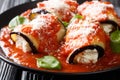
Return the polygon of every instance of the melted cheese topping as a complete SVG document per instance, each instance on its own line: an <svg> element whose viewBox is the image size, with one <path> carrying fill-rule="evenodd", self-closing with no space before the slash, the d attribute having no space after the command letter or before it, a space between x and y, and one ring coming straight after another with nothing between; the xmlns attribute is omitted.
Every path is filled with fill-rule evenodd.
<svg viewBox="0 0 120 80"><path fill-rule="evenodd" d="M61 12L66 13L66 9L67 10L71 7L69 5L64 2L64 0L47 0L49 1L44 1L41 3L45 5L44 8L49 11L60 17L64 16L65 15L61 15L60 16Z"/></svg>
<svg viewBox="0 0 120 80"><path fill-rule="evenodd" d="M85 21L81 20L80 19L77 23L77 20L75 20L68 26L67 30L66 39L66 43L65 44L70 46L67 48L74 49L81 47L86 44L90 44L88 43L89 39L88 41L88 36L92 38L92 35L96 34L95 33L94 25L95 26L97 25L94 23L89 22L88 20L83 20ZM93 34L90 36L88 35Z"/></svg>
<svg viewBox="0 0 120 80"><path fill-rule="evenodd" d="M113 9L113 5L111 4L107 4L97 1L93 1L91 2L86 2L79 6L78 9L78 13L82 14L83 16L90 17L90 18L96 20L105 19L109 16L108 15L107 11L110 9L114 10Z"/></svg>
<svg viewBox="0 0 120 80"><path fill-rule="evenodd" d="M57 11L64 9L69 8L69 4L68 6L63 0L51 0L43 2L44 3L48 6L45 7L49 10L53 9L52 8Z"/></svg>
<svg viewBox="0 0 120 80"><path fill-rule="evenodd" d="M30 23L32 26L32 30L34 30L38 29L38 30L42 28L47 26L48 23L44 17L42 17L38 16L37 18L32 20Z"/></svg>
<svg viewBox="0 0 120 80"><path fill-rule="evenodd" d="M68 22L72 17L76 11L78 4L76 1L72 0L47 0L49 1L45 1L38 3L38 7L44 9L45 9L55 15L59 17L59 18Z"/></svg>
<svg viewBox="0 0 120 80"><path fill-rule="evenodd" d="M67 35L70 37L74 37L73 38L76 36L80 36L78 35L82 34L82 37L88 36L90 33L94 31L93 25L94 26L96 24L92 23L91 24L88 20L82 21L84 20L80 20L76 25L75 22L73 22L69 25L67 29L69 30L70 28L71 32Z"/></svg>
<svg viewBox="0 0 120 80"><path fill-rule="evenodd" d="M79 20L78 24L76 21L78 20L76 20L72 22L68 27L69 28L67 28L69 33L68 34L67 36L70 37L75 38L77 36L85 37L89 35L89 34L94 32L96 30L93 28L96 24L89 21L90 20L86 20L82 21L84 20ZM70 31L71 32L69 32L69 31Z"/></svg>
<svg viewBox="0 0 120 80"><path fill-rule="evenodd" d="M53 15L54 14L42 14L40 15L39 15L34 19L27 24L25 25L21 25L17 26L14 30L14 32L20 32L24 34L31 40L33 44L36 48L37 49L41 51L47 52L51 50L53 50L53 48L57 48L59 43L63 38L65 34L65 29L62 24L62 23L59 22L58 17ZM22 38L21 39L18 35L16 39L16 47L21 49L25 52L27 52L31 51L29 44ZM50 45L54 46L52 47L48 46Z"/></svg>

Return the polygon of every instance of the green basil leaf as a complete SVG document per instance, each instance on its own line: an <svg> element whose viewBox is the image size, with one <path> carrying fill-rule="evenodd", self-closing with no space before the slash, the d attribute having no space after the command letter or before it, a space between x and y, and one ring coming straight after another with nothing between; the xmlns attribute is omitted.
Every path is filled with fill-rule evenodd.
<svg viewBox="0 0 120 80"><path fill-rule="evenodd" d="M37 60L37 66L40 67L48 69L61 69L61 65L59 61L53 56L43 56L45 57L39 58Z"/></svg>
<svg viewBox="0 0 120 80"><path fill-rule="evenodd" d="M112 51L116 53L120 53L120 31L118 30L114 31L112 34L111 32L110 39L110 45L112 49Z"/></svg>
<svg viewBox="0 0 120 80"><path fill-rule="evenodd" d="M110 45L112 49L112 52L116 53L120 53L120 44L112 42L111 41Z"/></svg>
<svg viewBox="0 0 120 80"><path fill-rule="evenodd" d="M77 14L74 16L73 17L70 21L71 22L75 19L82 19L84 17L78 14Z"/></svg>
<svg viewBox="0 0 120 80"><path fill-rule="evenodd" d="M77 14L73 17L75 18L82 19L83 17L81 15Z"/></svg>
<svg viewBox="0 0 120 80"><path fill-rule="evenodd" d="M65 27L66 27L70 24L68 22L62 21L62 22L64 26Z"/></svg>
<svg viewBox="0 0 120 80"><path fill-rule="evenodd" d="M70 24L68 22L64 21L62 21L62 20L58 18L59 22L65 27L66 27Z"/></svg>
<svg viewBox="0 0 120 80"><path fill-rule="evenodd" d="M111 32L110 38L112 42L120 43L120 31L118 30L114 31L112 34Z"/></svg>
<svg viewBox="0 0 120 80"><path fill-rule="evenodd" d="M29 22L30 21L26 18L21 16L17 16L15 17L10 21L8 25L11 30L12 28L12 30L17 26L21 24L25 24Z"/></svg>

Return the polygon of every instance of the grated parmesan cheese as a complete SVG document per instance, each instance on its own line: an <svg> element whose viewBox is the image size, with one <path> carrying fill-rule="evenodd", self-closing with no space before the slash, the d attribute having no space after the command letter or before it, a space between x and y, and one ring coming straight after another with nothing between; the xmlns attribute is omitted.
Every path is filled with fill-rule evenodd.
<svg viewBox="0 0 120 80"><path fill-rule="evenodd" d="M92 23L92 22L88 20L86 20L78 19L80 20L76 19L75 20L71 22L69 26L67 28L67 33L65 39L66 40L65 45L67 45L69 46L65 49L67 50L67 48L70 49L75 49L83 46L84 45L90 44L88 43L89 41L88 42L88 37L92 32L94 36L95 31L96 31L94 27L98 24L94 23ZM92 38L92 35L91 36Z"/></svg>
<svg viewBox="0 0 120 80"><path fill-rule="evenodd" d="M30 23L32 26L32 30L34 30L38 29L38 30L43 27L47 26L48 23L45 18L38 16L36 17L38 18L33 19Z"/></svg>
<svg viewBox="0 0 120 80"><path fill-rule="evenodd" d="M45 4L45 9L46 9L51 12L60 17L64 16L59 14L61 14L60 10L61 11L63 11L63 13L66 13L66 10L69 10L70 6L67 4L66 4L64 0L50 0L46 1L43 1L43 4Z"/></svg>
<svg viewBox="0 0 120 80"><path fill-rule="evenodd" d="M59 17L59 18L68 22L69 22L69 21L75 13L78 5L77 1L71 0L47 0L49 1L45 1L38 3L38 7L42 9L44 9Z"/></svg>
<svg viewBox="0 0 120 80"><path fill-rule="evenodd" d="M75 24L75 22L73 22L69 25L67 29L68 29L68 32L70 29L70 32L66 35L73 38L77 36L81 35L81 37L85 37L89 35L91 33L95 31L95 29L93 27L97 24L93 23L89 22L91 21L86 20L82 21L84 20L79 20L79 22Z"/></svg>
<svg viewBox="0 0 120 80"><path fill-rule="evenodd" d="M78 7L78 12L82 14L83 16L90 17L92 19L96 20L103 19L107 18L107 12L105 12L109 10L107 9L113 9L113 5L112 4L108 4L102 3L98 1L92 1L92 3L88 3L90 2L86 3L88 2L84 3Z"/></svg>

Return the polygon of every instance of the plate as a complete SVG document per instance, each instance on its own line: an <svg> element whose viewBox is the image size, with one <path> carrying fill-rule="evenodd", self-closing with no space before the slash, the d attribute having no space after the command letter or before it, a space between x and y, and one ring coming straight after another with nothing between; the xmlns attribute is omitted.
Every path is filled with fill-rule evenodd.
<svg viewBox="0 0 120 80"><path fill-rule="evenodd" d="M18 64L7 58L4 54L4 53L0 47L0 59L4 61L5 62L6 62L11 65L16 67L17 68L21 69L22 71L26 71L30 73L32 72L33 73L37 74L41 74L45 75L43 74L47 75L45 74L53 75L59 77L57 76L61 77L65 77L69 78L67 77L71 78L72 76L72 78L76 77L77 78L78 76L79 80L81 78L85 78L83 77L89 76L86 78L96 77L94 76L101 77L101 76L104 77L107 75L113 75L113 72L116 72L120 70L120 67L116 67L111 69L107 69L103 71L90 72L80 73L79 72L75 73L70 73L56 72L51 72L47 70L38 70L31 68L26 67ZM26 3L15 7L10 9L6 11L0 15L0 29L8 24L11 19L17 15L21 15L19 14L29 9L31 9L35 7L36 7L36 3L39 1L35 1L35 2ZM41 1L43 0L39 0ZM81 3L80 1L79 3Z"/></svg>

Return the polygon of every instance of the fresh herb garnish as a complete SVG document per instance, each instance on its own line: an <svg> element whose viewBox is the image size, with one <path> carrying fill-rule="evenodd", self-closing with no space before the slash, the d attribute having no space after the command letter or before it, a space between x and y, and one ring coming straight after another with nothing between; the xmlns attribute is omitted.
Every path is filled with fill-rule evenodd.
<svg viewBox="0 0 120 80"><path fill-rule="evenodd" d="M118 30L114 31L112 34L111 32L110 39L110 45L112 49L112 51L116 53L120 53L120 30Z"/></svg>
<svg viewBox="0 0 120 80"><path fill-rule="evenodd" d="M30 21L26 18L22 16L17 16L15 17L10 21L8 25L11 30L12 30L17 26L21 24L24 24L29 22Z"/></svg>
<svg viewBox="0 0 120 80"><path fill-rule="evenodd" d="M82 19L84 17L78 14L77 14L74 16L73 17L70 21L71 22L75 19Z"/></svg>
<svg viewBox="0 0 120 80"><path fill-rule="evenodd" d="M70 24L68 22L62 21L63 25L66 27Z"/></svg>
<svg viewBox="0 0 120 80"><path fill-rule="evenodd" d="M45 57L39 58L37 60L37 66L40 67L48 69L61 69L61 65L59 61L53 56L43 56Z"/></svg>

